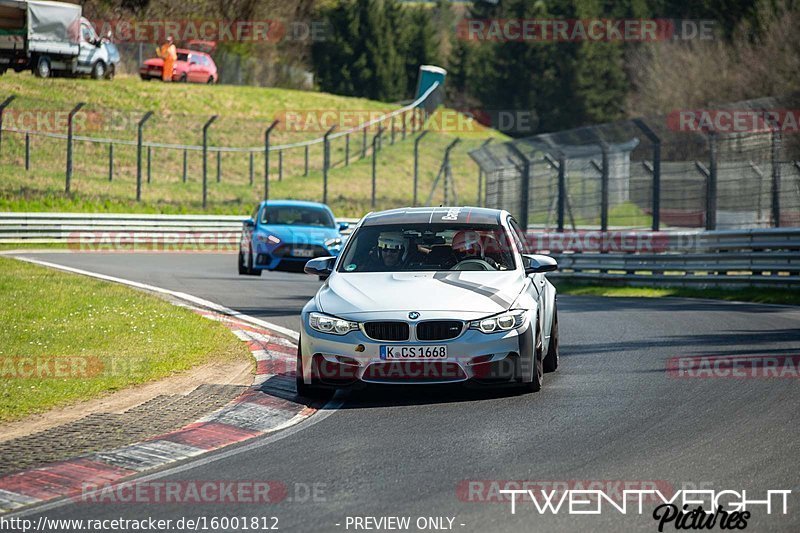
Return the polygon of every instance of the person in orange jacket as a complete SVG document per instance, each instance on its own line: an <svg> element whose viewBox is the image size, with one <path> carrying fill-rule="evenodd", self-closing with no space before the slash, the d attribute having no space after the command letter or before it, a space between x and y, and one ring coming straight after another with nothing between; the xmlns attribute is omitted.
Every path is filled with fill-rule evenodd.
<svg viewBox="0 0 800 533"><path fill-rule="evenodd" d="M162 81L172 81L174 66L177 59L177 52L174 44L172 35L167 37L167 42L157 49L157 56L163 59Z"/></svg>

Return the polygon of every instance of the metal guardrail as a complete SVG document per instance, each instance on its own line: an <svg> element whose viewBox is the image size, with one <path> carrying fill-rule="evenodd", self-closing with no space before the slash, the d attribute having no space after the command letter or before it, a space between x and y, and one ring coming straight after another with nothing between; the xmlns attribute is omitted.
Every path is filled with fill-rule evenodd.
<svg viewBox="0 0 800 533"><path fill-rule="evenodd" d="M551 253L559 262L560 270L550 275L558 279L612 282L631 284L709 286L800 286L800 229L777 228L736 231L692 232L641 232L625 231L611 232L589 231L558 234L532 230L528 232L530 246L540 253ZM40 244L64 242L74 244L76 249L95 249L98 242L127 244L134 243L179 245L184 238L191 244L201 243L212 249L231 249L237 247L244 216L226 215L159 215L43 213L0 213L0 244ZM337 222L357 223L359 219L337 219ZM84 247L88 235L90 243Z"/></svg>
<svg viewBox="0 0 800 533"><path fill-rule="evenodd" d="M212 237L220 242L238 242L243 222L248 216L224 215L165 215L133 214L88 214L66 213L0 213L0 244L41 244L60 243L73 241L77 243L83 238L93 233L98 239L107 238L122 240L120 236L134 240L145 240L149 242L174 241L176 237ZM355 224L359 219L337 219L337 222L348 222Z"/></svg>
<svg viewBox="0 0 800 533"><path fill-rule="evenodd" d="M574 246L569 251L565 245L551 254L559 261L559 271L551 275L555 278L580 281L609 282L635 285L688 286L761 286L800 287L800 229L757 229L741 231L654 233L618 232L619 238L611 244L618 244L627 236L635 235L639 238L635 243L645 243L644 247L637 249L635 244L626 251L609 251L601 245L588 252L585 246ZM571 241L569 234L560 234L561 238L554 241L559 244L598 243L586 232L574 234ZM531 242L534 246L543 240L534 232L530 232ZM552 245L554 235L548 236Z"/></svg>

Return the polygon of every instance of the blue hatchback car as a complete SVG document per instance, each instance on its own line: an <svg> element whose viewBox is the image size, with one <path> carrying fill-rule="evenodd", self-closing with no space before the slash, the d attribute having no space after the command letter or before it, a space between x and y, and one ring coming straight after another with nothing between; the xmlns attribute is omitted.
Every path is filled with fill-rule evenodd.
<svg viewBox="0 0 800 533"><path fill-rule="evenodd" d="M260 203L253 213L251 218L244 221L238 260L238 271L240 275L253 275L260 276L263 270L274 270L302 272L306 262L313 258L338 255L344 242L341 232L350 227L348 223L337 224L330 208L322 203L288 200L271 200Z"/></svg>

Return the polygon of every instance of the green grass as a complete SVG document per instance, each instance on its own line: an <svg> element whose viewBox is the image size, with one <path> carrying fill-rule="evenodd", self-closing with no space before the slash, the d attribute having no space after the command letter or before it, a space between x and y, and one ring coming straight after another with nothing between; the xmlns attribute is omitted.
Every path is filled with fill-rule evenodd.
<svg viewBox="0 0 800 533"><path fill-rule="evenodd" d="M159 379L209 361L223 361L249 357L246 347L223 326L158 298L119 285L52 270L6 258L0 258L0 360L0 421L8 421L148 381ZM43 365L39 376L24 377L32 367L24 360ZM54 373L56 360L67 366L59 370L59 377L44 374L48 368Z"/></svg>
<svg viewBox="0 0 800 533"><path fill-rule="evenodd" d="M556 281L557 291L562 294L585 296L622 297L654 298L671 297L716 299L728 301L736 301L775 304L800 305L800 289L746 288L733 288L729 289L717 288L702 289L698 288L668 287L641 287L581 284L563 281Z"/></svg>
<svg viewBox="0 0 800 533"><path fill-rule="evenodd" d="M216 182L217 156L210 153L208 161L208 208L202 209L202 153L189 151L187 159L187 183L182 183L183 151L153 148L151 182L146 184L146 153L142 202L136 203L136 146L115 146L113 181L108 180L108 145L77 142L74 148L74 172L70 194L65 193L66 141L38 136L31 137L31 170L24 170L24 136L6 132L0 156L0 211L31 211L246 214L263 195L264 154L253 154L254 184L250 185L250 158L248 153L223 153L221 157L221 183ZM136 122L144 110L152 109L158 112L145 126L145 140L162 142L201 144L200 127L211 114L220 114L220 119L210 127L210 144L241 147L260 146L263 142L263 131L273 118L287 111L343 110L388 111L397 108L388 104L321 93L250 87L190 85L144 82L134 77L120 77L112 82L67 79L39 80L25 74L11 74L0 78L0 91L20 95L9 109L25 110L66 111L79 99L88 101L82 136L135 140ZM371 150L365 159L344 168L345 138L332 140L329 200L337 216L357 217L369 210L371 193ZM387 131L379 157L377 201L378 208L410 205L412 198L413 141L410 133L403 142L399 126L392 146ZM279 156L271 152L271 197L322 200L322 145L314 145L309 150L309 175L304 177L305 149L286 151L283 157L283 179L278 182ZM459 204L476 202L477 167L466 154L488 137L505 138L500 134L467 120L457 134L463 141L453 152L451 160ZM442 122L435 120L434 130L420 144L420 202L426 199L442 159L444 148L457 135L436 127ZM280 143L319 137L322 131L286 131L279 128L273 135L273 142ZM350 162L360 159L362 138L359 133L350 139ZM5 127L13 127L14 115L8 115ZM441 193L432 201L441 203Z"/></svg>

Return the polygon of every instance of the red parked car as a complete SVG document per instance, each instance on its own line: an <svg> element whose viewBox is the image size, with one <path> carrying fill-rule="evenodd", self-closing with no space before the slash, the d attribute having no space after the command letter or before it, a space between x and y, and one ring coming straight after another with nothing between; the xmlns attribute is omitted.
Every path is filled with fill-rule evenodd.
<svg viewBox="0 0 800 533"><path fill-rule="evenodd" d="M173 81L178 82L209 83L216 83L218 79L217 68L211 56L203 52L184 49L177 49L177 60L175 64L173 75ZM163 62L162 58L152 58L146 60L140 68L140 77L146 81L153 79L162 79Z"/></svg>

